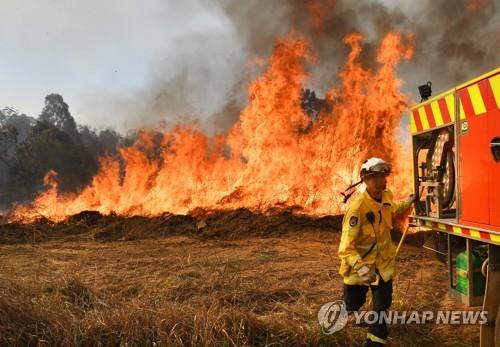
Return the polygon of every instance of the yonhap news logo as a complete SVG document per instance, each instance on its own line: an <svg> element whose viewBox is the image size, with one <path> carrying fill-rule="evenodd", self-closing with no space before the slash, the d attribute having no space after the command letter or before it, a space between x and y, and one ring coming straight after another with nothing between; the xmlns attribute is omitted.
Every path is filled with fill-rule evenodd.
<svg viewBox="0 0 500 347"><path fill-rule="evenodd" d="M415 324L419 325L428 324L472 325L485 324L489 321L487 311L443 311L445 310L433 311L427 310L425 311L384 311L380 312L372 311L358 311L352 312L352 320L356 325L361 324L380 324L384 323L390 325L406 325ZM322 305L318 312L318 321L324 334L329 335L341 330L347 325L349 315L344 300L329 302Z"/></svg>

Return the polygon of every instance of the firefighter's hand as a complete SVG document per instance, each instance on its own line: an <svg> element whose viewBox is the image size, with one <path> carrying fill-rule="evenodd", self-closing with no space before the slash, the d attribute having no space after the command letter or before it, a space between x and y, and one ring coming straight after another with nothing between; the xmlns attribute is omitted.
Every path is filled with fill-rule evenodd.
<svg viewBox="0 0 500 347"><path fill-rule="evenodd" d="M361 280L365 283L369 284L375 281L376 278L375 269L366 265L362 265L357 271L357 273Z"/></svg>

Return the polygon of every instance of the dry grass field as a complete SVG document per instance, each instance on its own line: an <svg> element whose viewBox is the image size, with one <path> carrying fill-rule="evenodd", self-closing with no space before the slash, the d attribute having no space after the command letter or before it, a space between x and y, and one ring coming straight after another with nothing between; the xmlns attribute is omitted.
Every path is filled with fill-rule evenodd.
<svg viewBox="0 0 500 347"><path fill-rule="evenodd" d="M328 229L339 221L304 223L294 220L303 230L285 223L266 223L272 227L264 230L245 216L247 228L257 228L254 234L242 229L240 234L214 233L198 233L185 224L186 232L168 232L168 223L163 220L88 221L56 226L43 224L23 226L0 226L0 345L5 346L357 346L363 343L367 328L350 323L342 331L329 336L323 334L317 322L317 311L322 304L341 298L342 283L338 273L337 247L339 240L338 231ZM405 245L398 259L398 276L395 280L393 310L464 309L461 305L453 301L447 292L447 269L430 251L411 245ZM389 346L478 346L479 326L428 325L392 326ZM200 229L216 224L214 220L192 222ZM235 220L221 220L227 230Z"/></svg>

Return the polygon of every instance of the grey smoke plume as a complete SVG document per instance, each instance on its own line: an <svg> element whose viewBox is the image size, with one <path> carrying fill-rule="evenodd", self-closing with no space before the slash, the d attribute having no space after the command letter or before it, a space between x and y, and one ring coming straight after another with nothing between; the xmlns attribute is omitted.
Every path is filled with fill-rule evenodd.
<svg viewBox="0 0 500 347"><path fill-rule="evenodd" d="M97 95L89 95L92 104L108 114L115 114L122 119L121 129L154 124L166 119L172 123L198 120L201 126L210 133L227 130L238 118L240 109L245 106L247 84L259 70L247 62L257 57L268 57L276 38L287 36L292 29L310 39L312 52L317 55L317 64L310 66L311 77L306 86L316 90L320 95L335 83L337 70L342 65L348 50L342 41L344 36L355 31L363 33L365 38L361 61L365 67L376 67L375 55L377 47L384 35L393 30L415 34L415 57L400 67L398 73L404 83L403 90L415 95L417 86L431 79L435 92L442 91L499 66L500 30L499 0L427 0L419 1L369 0L365 1L317 0L272 1L264 0L238 1L230 0L214 0L203 3L202 8L218 21L214 29L179 34L175 41L174 52L152 65L150 80L147 87L131 96L117 96L109 103L109 95L105 95L105 101ZM320 9L321 27L315 26L309 10L314 5ZM195 1L189 1L190 10L196 11ZM471 2L479 5L472 9Z"/></svg>
<svg viewBox="0 0 500 347"><path fill-rule="evenodd" d="M366 67L372 67L376 64L374 58L375 50L384 35L391 31L409 32L414 34L416 43L414 59L402 66L399 76L406 82L406 90L415 92L417 84L432 79L436 88L445 89L499 66L500 32L499 0L417 1L385 1L381 0L361 1L321 0L283 1L277 2L261 0L254 0L241 5L229 0L222 0L227 14L231 19L249 50L258 55L268 54L275 36L285 36L292 26L308 37L312 43L312 48L318 55L318 65L312 83L321 89L330 81L345 57L346 49L341 39L350 32L359 31L366 36L361 60ZM314 29L307 6L311 3L315 3L322 9L323 25L321 34ZM470 7L474 2L478 7Z"/></svg>

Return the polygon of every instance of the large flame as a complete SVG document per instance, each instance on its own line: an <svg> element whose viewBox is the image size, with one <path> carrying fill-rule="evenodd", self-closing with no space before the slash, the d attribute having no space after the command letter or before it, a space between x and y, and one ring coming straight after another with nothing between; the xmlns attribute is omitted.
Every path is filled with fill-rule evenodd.
<svg viewBox="0 0 500 347"><path fill-rule="evenodd" d="M408 193L411 179L409 161L395 135L406 107L406 97L399 91L400 83L395 74L395 69L401 59L409 59L413 52L411 36L389 33L381 43L376 57L381 66L376 70L364 70L357 60L361 51L362 35L355 33L346 37L344 42L352 48L344 67L339 72L341 84L327 92L327 98L332 107L323 113L313 122L300 106L300 98L307 73L304 64L312 61L306 40L293 34L287 39L278 39L265 72L249 85L249 105L240 113L240 119L227 134L209 138L195 126L178 126L170 131L142 130L134 146L119 149L120 158L104 157L100 160L100 169L89 185L77 194L58 194L56 173L50 172L46 178L49 187L29 205L18 206L14 214L17 219L29 220L42 216L57 221L84 210L95 210L105 214L113 212L122 215L158 215L165 212L184 214L196 209L231 209L243 207L256 211L266 211L286 208L313 215L321 215L341 212L343 206L339 193L347 186L358 179L360 163L370 156L379 156L394 164L392 188L399 197Z"/></svg>

